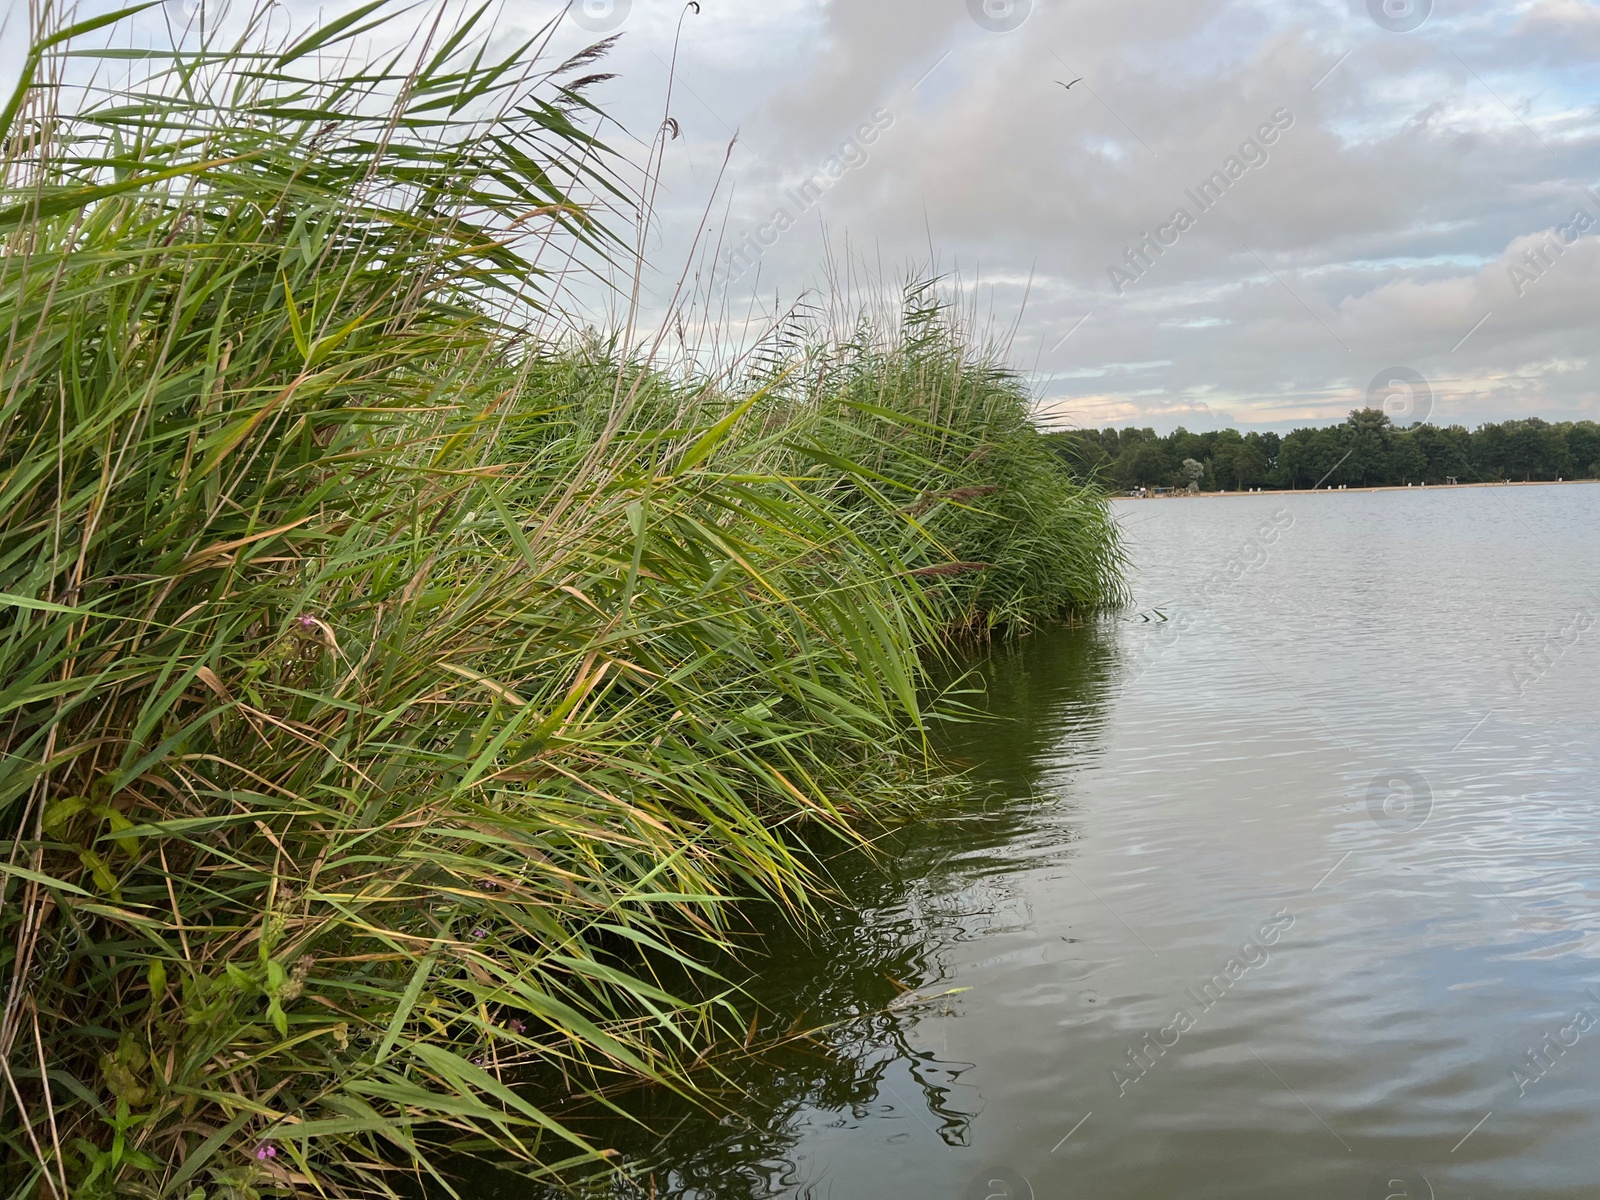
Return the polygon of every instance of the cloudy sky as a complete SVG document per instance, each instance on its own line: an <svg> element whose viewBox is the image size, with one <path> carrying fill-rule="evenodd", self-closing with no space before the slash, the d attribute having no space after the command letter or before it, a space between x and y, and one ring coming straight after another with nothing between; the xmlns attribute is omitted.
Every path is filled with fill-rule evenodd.
<svg viewBox="0 0 1600 1200"><path fill-rule="evenodd" d="M1009 357L1034 377L1044 413L1061 423L1285 427L1338 418L1405 366L1431 384L1434 421L1600 417L1600 278L1600 123L1600 5L1580 0L1297 0L1296 4L1217 0L701 0L699 14L664 0L586 0L568 18L562 45L612 25L622 34L602 96L641 141L661 122L675 34L682 21L671 110L684 135L667 146L650 294L668 297L707 211L730 294L790 297L823 283L827 252L892 277L932 262L981 290L980 306L1006 328L1020 315Z"/></svg>
<svg viewBox="0 0 1600 1200"><path fill-rule="evenodd" d="M1033 379L1043 417L1057 424L1288 427L1337 419L1405 367L1424 378L1416 415L1465 424L1525 415L1599 418L1600 200L1600 4L1580 0L1000 0L698 0L576 0L554 35L554 54L620 33L596 97L616 118L606 138L638 163L666 114L682 131L665 145L642 308L658 321L684 268L735 315L828 287L826 263L865 279L936 269L960 281L1009 340L1009 360ZM512 0L500 20L507 38L560 15L560 0ZM318 6L287 0L298 15Z"/></svg>

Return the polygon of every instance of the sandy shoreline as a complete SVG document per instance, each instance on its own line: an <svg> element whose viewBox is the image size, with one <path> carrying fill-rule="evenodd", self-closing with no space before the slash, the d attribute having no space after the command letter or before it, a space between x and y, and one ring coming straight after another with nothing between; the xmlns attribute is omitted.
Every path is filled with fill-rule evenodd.
<svg viewBox="0 0 1600 1200"><path fill-rule="evenodd" d="M1567 486L1600 484L1600 480L1562 480L1558 481L1538 481L1480 482L1460 484L1408 485L1389 485L1365 487L1302 489L1263 489L1259 491L1228 491L1189 493L1181 491L1172 491L1161 495L1137 496L1120 493L1112 498L1123 500L1146 500L1195 499L1324 494L1352 494L1359 493L1452 490L1478 488Z"/></svg>

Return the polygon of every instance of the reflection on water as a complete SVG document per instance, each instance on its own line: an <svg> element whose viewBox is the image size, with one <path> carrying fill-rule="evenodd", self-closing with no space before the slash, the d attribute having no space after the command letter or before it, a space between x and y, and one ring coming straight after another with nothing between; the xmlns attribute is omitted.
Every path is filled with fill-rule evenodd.
<svg viewBox="0 0 1600 1200"><path fill-rule="evenodd" d="M1114 640L1100 627L1043 632L1024 646L999 647L950 682L982 711L973 720L945 724L938 735L944 756L969 772L970 799L933 818L896 831L872 857L848 852L828 860L834 886L849 903L827 907L815 927L802 933L780 926L768 931L759 956L742 959L748 997L776 1027L829 1028L810 1041L791 1042L733 1067L726 1088L716 1090L732 1111L719 1117L657 1090L622 1097L621 1102L651 1133L618 1121L574 1122L599 1143L620 1148L661 1200L757 1200L778 1196L842 1196L851 1194L804 1145L817 1132L845 1132L880 1122L909 1123L949 1148L967 1147L984 1106L982 1093L964 1078L974 1065L919 1034L924 1022L959 1019L967 1000L952 981L951 948L1029 929L1029 901L1007 882L1007 873L1072 853L1072 836L1037 826L1039 808L1060 803L1065 775L1092 761L1113 669ZM530 1200L556 1194L489 1170L471 1175L467 1189L475 1196ZM610 1184L603 1195L639 1196L629 1184Z"/></svg>
<svg viewBox="0 0 1600 1200"><path fill-rule="evenodd" d="M946 750L972 767L972 799L957 812L900 832L876 862L845 855L830 864L849 905L830 910L807 937L774 933L749 988L775 1026L843 1024L735 1067L721 1119L654 1092L623 1099L653 1133L615 1123L595 1130L651 1175L658 1196L692 1200L1124 1197L1592 1197L1600 1183L1600 803L1600 486L1125 503L1119 506L1138 562L1135 612L1099 627L1053 631L996 651L981 667L993 722L950 727ZM530 1198L528 1186L481 1183L474 1194Z"/></svg>

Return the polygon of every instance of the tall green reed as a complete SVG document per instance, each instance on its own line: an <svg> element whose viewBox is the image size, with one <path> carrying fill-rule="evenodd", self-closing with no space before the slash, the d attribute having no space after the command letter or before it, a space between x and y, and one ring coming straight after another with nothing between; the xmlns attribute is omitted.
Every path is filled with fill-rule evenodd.
<svg viewBox="0 0 1600 1200"><path fill-rule="evenodd" d="M553 349L536 338L551 283L542 259L602 261L618 247L604 219L630 203L616 160L585 129L594 50L537 73L538 46L487 55L482 11L424 21L402 52L357 60L353 39L394 33L397 11L375 2L300 38L275 42L262 8L180 50L87 52L88 38L135 11L80 25L42 8L25 81L5 113L0 286L0 830L3 834L0 1183L14 1196L379 1195L435 1173L441 1154L479 1151L537 1174L603 1166L609 1157L565 1128L551 1101L643 1080L686 1090L734 1011L700 962L728 936L731 902L751 898L800 914L820 886L798 830L855 839L910 802L925 778L918 652L985 605L924 568L983 548L937 532L917 497L936 479L938 507L977 511L946 486L984 473L1008 416L968 420L956 349L842 347L739 391L666 376L598 347ZM133 71L124 83L77 79L82 64Z"/></svg>
<svg viewBox="0 0 1600 1200"><path fill-rule="evenodd" d="M938 294L938 280L923 278L905 286L899 313L860 319L845 335L811 343L802 379L807 404L819 421L810 441L794 443L799 456L828 481L831 501L860 515L856 526L865 540L884 549L920 579L940 622L951 632L987 638L996 630L1019 632L1041 622L1068 620L1117 606L1125 600L1123 548L1102 489L1076 480L1033 425L1026 383L974 335L970 319Z"/></svg>

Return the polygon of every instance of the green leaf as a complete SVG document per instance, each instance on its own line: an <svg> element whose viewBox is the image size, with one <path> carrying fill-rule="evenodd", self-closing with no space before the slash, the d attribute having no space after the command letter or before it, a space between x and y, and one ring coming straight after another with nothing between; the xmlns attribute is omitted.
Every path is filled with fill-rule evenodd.
<svg viewBox="0 0 1600 1200"><path fill-rule="evenodd" d="M90 807L90 802L83 796L69 796L51 803L46 809L42 818L42 829L49 835L55 838L72 817Z"/></svg>
<svg viewBox="0 0 1600 1200"><path fill-rule="evenodd" d="M397 1004L385 1034L374 1055L374 1063L381 1063L386 1059L400 1034L425 984L437 961L438 953L430 953L419 960L413 971L411 979Z"/></svg>
<svg viewBox="0 0 1600 1200"><path fill-rule="evenodd" d="M742 416L765 394L764 390L754 394L741 403L704 433L687 449L677 465L677 472L682 473L692 469L712 453L720 443L724 441Z"/></svg>
<svg viewBox="0 0 1600 1200"><path fill-rule="evenodd" d="M88 616L99 615L88 609L72 607L46 601L0 592L0 604L20 608L46 612L52 612L75 616Z"/></svg>
<svg viewBox="0 0 1600 1200"><path fill-rule="evenodd" d="M4 110L0 112L0 142L8 141L11 135L11 124L33 85L34 74L44 51L83 35L116 23L155 6L162 0L149 0L145 3L121 9L68 26L49 35L30 48L17 84ZM14 11L11 16L21 15Z"/></svg>
<svg viewBox="0 0 1600 1200"><path fill-rule="evenodd" d="M186 1156L162 1189L161 1196L166 1197L175 1195L180 1187L210 1162L219 1150L230 1141L239 1130L256 1118L256 1114L248 1109L239 1113L208 1137L192 1152Z"/></svg>
<svg viewBox="0 0 1600 1200"><path fill-rule="evenodd" d="M130 177L119 182L46 192L38 198L11 205L0 210L0 234L7 234L29 223L85 209L100 201L131 192L172 179L201 174L245 161L242 156L186 164Z"/></svg>
<svg viewBox="0 0 1600 1200"><path fill-rule="evenodd" d="M146 974L150 995L150 1004L152 1009L159 1009L167 987L167 973L164 963L159 959L151 959L147 966Z"/></svg>
<svg viewBox="0 0 1600 1200"><path fill-rule="evenodd" d="M294 342L303 360L309 362L310 348L306 332L296 305L287 273L282 273L282 281L285 293L285 304Z"/></svg>
<svg viewBox="0 0 1600 1200"><path fill-rule="evenodd" d="M41 873L12 864L0 863L0 874L13 875L39 884L49 889L62 891L92 899L92 894L77 886Z"/></svg>
<svg viewBox="0 0 1600 1200"><path fill-rule="evenodd" d="M300 58L330 43L342 35L349 37L357 36L363 30L351 28L369 15L388 4L391 0L374 0L332 21L293 45L277 59L275 65L279 70Z"/></svg>
<svg viewBox="0 0 1600 1200"><path fill-rule="evenodd" d="M119 901L121 897L118 880L101 857L93 851L80 850L77 857L89 871L97 886L106 894Z"/></svg>
<svg viewBox="0 0 1600 1200"><path fill-rule="evenodd" d="M153 1157L138 1150L124 1147L122 1154L122 1162L144 1171L157 1171L165 1169L164 1164Z"/></svg>
<svg viewBox="0 0 1600 1200"><path fill-rule="evenodd" d="M277 1030L281 1037L287 1037L288 1031L288 1018L282 1007L278 996L274 994L269 997L267 1013L270 1021Z"/></svg>

